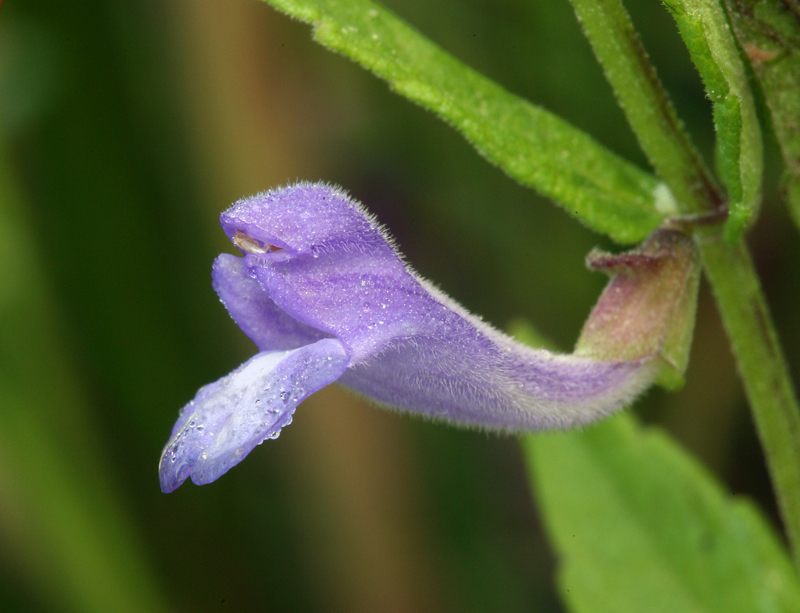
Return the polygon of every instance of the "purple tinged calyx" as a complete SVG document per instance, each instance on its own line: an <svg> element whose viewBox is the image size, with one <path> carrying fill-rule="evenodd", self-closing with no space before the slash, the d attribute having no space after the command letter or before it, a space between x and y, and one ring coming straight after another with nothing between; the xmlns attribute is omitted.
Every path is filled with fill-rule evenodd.
<svg viewBox="0 0 800 613"><path fill-rule="evenodd" d="M697 258L690 240L674 232L657 231L635 251L616 256L592 254L588 262L613 276L583 330L574 355L560 355L520 344L468 312L409 268L377 221L343 191L325 184L302 183L239 201L220 216L223 229L244 256L220 255L213 265L213 287L235 321L257 346L260 353L229 375L201 389L182 412L161 458L160 477L163 491L173 491L188 477L200 485L217 479L265 439L276 437L304 398L335 380L383 405L464 426L507 431L565 428L595 420L628 404L655 380L675 387L679 382L688 357L697 287Z"/></svg>
<svg viewBox="0 0 800 613"><path fill-rule="evenodd" d="M652 233L642 245L629 252L616 255L594 251L586 258L589 268L609 273L611 279L586 323L576 346L575 355L587 355L601 360L618 359L624 360L651 359L658 368L656 382L669 389L676 389L682 386L693 334L700 273L699 259L693 242L680 231L660 229Z"/></svg>

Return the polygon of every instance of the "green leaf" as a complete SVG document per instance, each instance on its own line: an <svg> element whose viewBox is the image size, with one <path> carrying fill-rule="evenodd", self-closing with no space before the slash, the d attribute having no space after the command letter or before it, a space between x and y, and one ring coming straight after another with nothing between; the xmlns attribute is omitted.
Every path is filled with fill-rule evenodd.
<svg viewBox="0 0 800 613"><path fill-rule="evenodd" d="M734 244L757 213L760 204L763 167L762 141L757 113L746 70L724 8L719 0L663 0L675 19L692 58L704 82L707 94L712 101L717 140L716 154L718 171L728 191L729 209L730 214L725 229L725 238Z"/></svg>
<svg viewBox="0 0 800 613"><path fill-rule="evenodd" d="M529 435L520 439L532 485L549 537L560 559L559 584L564 600L575 613L704 612L788 612L800 610L800 585L785 548L766 519L748 499L729 497L716 479L660 429L641 426L633 415L625 412L581 431ZM512 323L509 332L531 346L553 346L523 319Z"/></svg>
<svg viewBox="0 0 800 613"><path fill-rule="evenodd" d="M278 9L314 26L314 40L349 57L387 81L395 91L434 112L457 129L490 161L520 182L550 197L591 228L624 243L638 242L657 226L665 215L676 212L668 190L653 177L605 149L588 135L548 112L508 92L455 59L383 8L368 0L266 0Z"/></svg>
<svg viewBox="0 0 800 613"><path fill-rule="evenodd" d="M726 3L737 38L747 58L760 85L764 100L771 116L771 123L787 168L785 182L787 189L787 200L796 222L800 228L800 5L779 0L727 0Z"/></svg>
<svg viewBox="0 0 800 613"><path fill-rule="evenodd" d="M750 501L726 497L719 483L659 429L641 427L631 414L622 414L583 431L529 436L522 440L534 489L551 539L560 559L559 584L564 600L573 612L656 612L792 612L800 610L800 587L788 556L770 526Z"/></svg>

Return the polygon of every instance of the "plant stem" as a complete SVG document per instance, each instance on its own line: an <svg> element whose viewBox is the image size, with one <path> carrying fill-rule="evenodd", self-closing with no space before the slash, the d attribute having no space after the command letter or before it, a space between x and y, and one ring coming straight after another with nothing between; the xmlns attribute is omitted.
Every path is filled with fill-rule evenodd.
<svg viewBox="0 0 800 613"><path fill-rule="evenodd" d="M714 238L698 236L703 262L736 358L775 490L777 499L796 566L800 569L800 410L787 367L770 314L748 251L742 242L734 246L725 243L718 234Z"/></svg>
<svg viewBox="0 0 800 613"><path fill-rule="evenodd" d="M741 241L734 246L723 242L718 228L697 230L696 234L705 270L710 282L729 337L755 421L796 565L800 570L800 409L767 305L745 244ZM654 167L676 197L681 212L686 214L717 210L722 201L713 181L685 132L641 44L621 0L571 0L576 13L632 128Z"/></svg>
<svg viewBox="0 0 800 613"><path fill-rule="evenodd" d="M682 213L698 213L714 208L721 202L715 183L687 134L641 43L628 14L620 0L570 0L588 39L641 146L657 173L670 189L681 207Z"/></svg>

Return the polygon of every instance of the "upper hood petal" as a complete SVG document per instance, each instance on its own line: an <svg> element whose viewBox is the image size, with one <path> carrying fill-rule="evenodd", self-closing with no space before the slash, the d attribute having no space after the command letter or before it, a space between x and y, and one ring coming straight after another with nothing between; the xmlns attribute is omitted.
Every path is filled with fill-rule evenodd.
<svg viewBox="0 0 800 613"><path fill-rule="evenodd" d="M230 239L236 243L236 233L247 236L264 245L272 245L298 255L311 255L329 251L364 251L374 249L383 250L386 246L385 236L375 218L366 211L361 204L351 199L343 190L326 184L302 182L283 189L273 190L239 201L221 215L220 220L223 229Z"/></svg>

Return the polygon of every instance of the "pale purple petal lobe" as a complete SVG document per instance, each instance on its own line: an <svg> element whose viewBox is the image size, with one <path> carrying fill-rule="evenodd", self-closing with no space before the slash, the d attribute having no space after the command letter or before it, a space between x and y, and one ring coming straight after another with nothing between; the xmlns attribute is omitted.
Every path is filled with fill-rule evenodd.
<svg viewBox="0 0 800 613"><path fill-rule="evenodd" d="M228 254L222 254L215 260L212 270L212 285L230 314L242 330L256 345L260 351L294 349L324 338L328 335L291 317L276 305L257 280L251 277L244 265L244 259Z"/></svg>
<svg viewBox="0 0 800 613"><path fill-rule="evenodd" d="M198 485L213 481L237 464L256 446L268 438L276 438L283 427L291 423L296 406L309 395L340 377L349 360L340 343L334 339L324 339L300 348L286 351L261 352L215 383L205 386L184 409L162 454L159 469L162 492L172 492L189 476Z"/></svg>

